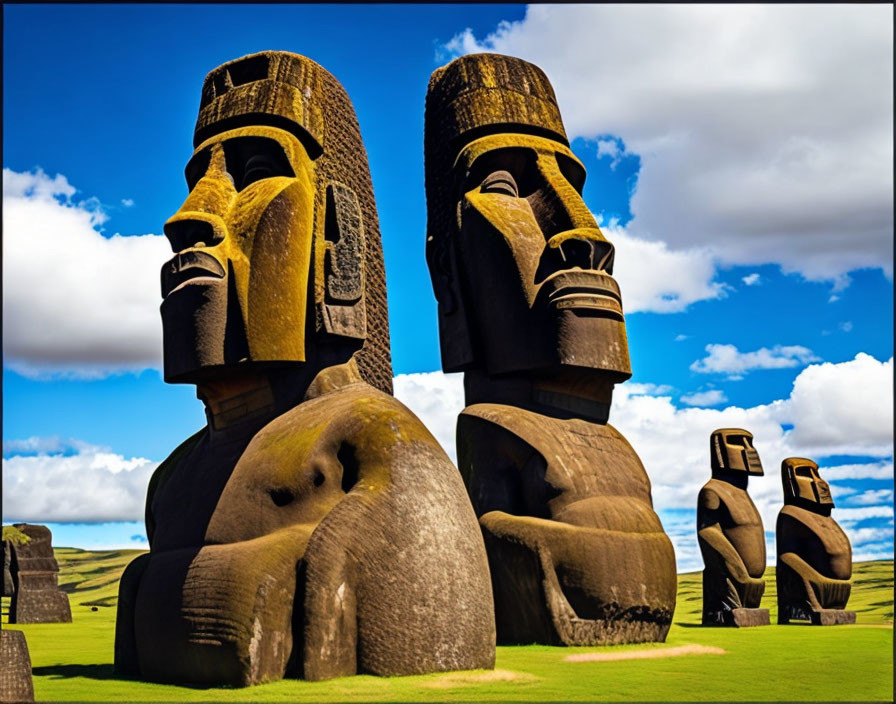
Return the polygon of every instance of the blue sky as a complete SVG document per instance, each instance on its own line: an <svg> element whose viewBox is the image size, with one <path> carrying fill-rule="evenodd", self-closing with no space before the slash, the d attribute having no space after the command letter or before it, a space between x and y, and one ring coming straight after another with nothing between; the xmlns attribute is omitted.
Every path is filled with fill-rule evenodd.
<svg viewBox="0 0 896 704"><path fill-rule="evenodd" d="M780 500L779 461L792 454L808 455L830 470L838 520L851 532L857 557L892 556L893 154L892 131L892 8L884 6L636 7L499 5L220 5L16 5L4 7L4 311L3 438L4 518L49 523L59 543L87 547L142 545L142 499L151 469L205 420L193 388L161 382L158 271L167 254L160 227L187 195L183 177L204 74L224 61L267 48L295 51L318 61L343 83L355 106L371 165L386 260L396 392L451 451L454 419L463 404L458 377L440 374L435 306L424 261L423 103L430 72L459 54L484 49L513 54L540 64L554 85L574 150L588 169L584 198L616 245L634 376L617 390L611 418L642 456L654 486L654 501L674 541L682 570L698 568L693 508L698 488L708 477L707 437L712 428L740 424L753 431L767 474L750 485L770 537Z"/></svg>

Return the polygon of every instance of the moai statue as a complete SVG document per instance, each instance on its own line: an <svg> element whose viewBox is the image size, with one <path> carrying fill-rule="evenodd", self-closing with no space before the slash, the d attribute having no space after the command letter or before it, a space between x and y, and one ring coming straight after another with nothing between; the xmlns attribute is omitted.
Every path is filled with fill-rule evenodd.
<svg viewBox="0 0 896 704"><path fill-rule="evenodd" d="M760 515L747 492L749 476L763 476L763 470L759 456L752 443L753 435L746 430L735 428L716 429L710 436L710 451L712 478L700 489L697 502L697 519L698 541L705 565L703 573L703 625L743 627L769 625L769 611L759 607L765 588L763 576L766 564L765 536Z"/></svg>
<svg viewBox="0 0 896 704"><path fill-rule="evenodd" d="M28 702L34 702L32 670L25 634L20 631L5 629L0 632L0 704Z"/></svg>
<svg viewBox="0 0 896 704"><path fill-rule="evenodd" d="M816 462L803 458L787 458L782 463L781 470L785 504L778 515L776 529L777 559L776 575L779 623L786 624L793 620L809 621L814 625L855 624L856 613L844 610L851 592L852 554L850 540L830 514L834 505L828 484L820 476Z"/></svg>
<svg viewBox="0 0 896 704"><path fill-rule="evenodd" d="M263 52L223 64L205 78L192 155L185 170L191 194L163 229L177 255L162 270L164 371L167 382L195 384L206 409L208 425L177 448L151 477L145 520L151 551L131 562L121 581L115 645L116 672L157 681L242 686L291 676L316 680L359 673L395 676L494 666L494 621L487 560L475 517L455 467L423 424L392 396L384 269L377 216L365 151L353 108L339 81L312 60L287 52Z"/></svg>
<svg viewBox="0 0 896 704"><path fill-rule="evenodd" d="M11 549L10 571L13 583L13 591L10 605L9 622L20 624L47 623L70 623L72 619L68 595L58 588L59 567L53 552L51 531L44 525L14 524L16 529L27 536L31 540L14 544L12 540L7 542Z"/></svg>
<svg viewBox="0 0 896 704"><path fill-rule="evenodd" d="M552 87L540 68L514 57L481 54L462 57L435 71L430 80L425 113L425 166L428 215L427 258L438 306L443 370L465 373L466 406L457 425L458 462L485 538L494 589L498 642L585 645L665 640L676 599L676 568L673 547L652 507L650 483L640 459L625 438L607 422L613 386L631 376L619 287L612 275L614 248L604 237L580 195L586 171L570 149Z"/></svg>

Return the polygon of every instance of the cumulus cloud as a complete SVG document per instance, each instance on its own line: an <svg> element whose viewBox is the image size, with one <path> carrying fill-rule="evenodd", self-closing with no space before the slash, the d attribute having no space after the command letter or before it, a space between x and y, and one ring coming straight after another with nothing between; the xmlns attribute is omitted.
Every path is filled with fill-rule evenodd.
<svg viewBox="0 0 896 704"><path fill-rule="evenodd" d="M720 298L726 296L726 287L721 283L712 281L715 275L715 262L712 252L705 248L694 248L682 250L671 250L664 242L647 240L633 236L628 229L620 226L615 221L601 227L603 233L614 244L616 252L614 275L620 285L624 309L627 313L642 312L673 313L685 310L688 305L697 301Z"/></svg>
<svg viewBox="0 0 896 704"><path fill-rule="evenodd" d="M740 375L756 369L770 369L789 368L819 360L810 350L801 346L785 346L777 345L770 349L764 347L752 352L740 352L736 346L729 344L707 344L705 350L709 356L691 363L690 370L700 373L722 373Z"/></svg>
<svg viewBox="0 0 896 704"><path fill-rule="evenodd" d="M105 237L100 230L107 217L94 199L75 200L76 189L61 174L51 177L40 170L22 173L3 169L3 342L4 364L34 379L54 375L95 378L122 371L161 366L161 343L159 270L171 252L164 237L154 235Z"/></svg>
<svg viewBox="0 0 896 704"><path fill-rule="evenodd" d="M714 406L725 402L728 400L723 391L716 389L682 395L679 400L685 404L691 406Z"/></svg>
<svg viewBox="0 0 896 704"><path fill-rule="evenodd" d="M159 464L146 459L134 457L128 458L101 447L79 443L78 451L72 455L47 452L32 456L18 455L2 459L3 488L2 509L5 522L72 522L93 523L142 520L147 487L151 473Z"/></svg>
<svg viewBox="0 0 896 704"><path fill-rule="evenodd" d="M830 481L842 482L850 494L856 493L849 483L859 478L893 482L892 381L892 360L883 363L861 353L853 360L837 364L812 365L799 374L789 397L749 408L732 406L722 409L677 407L666 389L659 390L644 384L623 384L616 387L610 421L635 447L652 481L654 504L676 545L679 569L696 569L700 564L694 531L696 495L709 476L709 434L719 427L741 427L751 430L766 470L765 476L751 479L750 493L759 510L773 547L775 522L784 498L778 469L783 458L794 456L814 457L821 465L821 475ZM461 375L433 372L396 376L395 394L429 426L452 459L456 461L454 430L457 416L464 407ZM866 534L854 532L869 527L862 522L893 518L892 503L881 493L878 504L835 509L834 516L853 537L856 554L878 554L872 551L859 552ZM825 467L824 458L845 454L882 460ZM843 375L843 387L857 390L850 396L841 393L840 386L827 383L831 376ZM822 431L817 426L816 414L827 414L833 422ZM868 386L874 386L879 392L866 394ZM836 485L833 490L835 501L839 498Z"/></svg>
<svg viewBox="0 0 896 704"><path fill-rule="evenodd" d="M755 272L741 278L746 286L752 286L756 285L760 283L760 275Z"/></svg>
<svg viewBox="0 0 896 704"><path fill-rule="evenodd" d="M668 243L670 250L709 248L726 264L776 263L809 279L835 281L835 288L847 285L849 270L879 266L892 277L893 183L893 121L892 7L884 5L539 5L529 5L523 21L502 23L489 35L479 39L468 29L459 33L444 48L453 55L487 50L518 56L542 66L553 83L570 138L622 138L628 152L640 155L642 166L630 208L635 218L627 226L632 237Z"/></svg>
<svg viewBox="0 0 896 704"><path fill-rule="evenodd" d="M893 499L893 491L889 489L877 489L875 490L867 490L849 497L846 503L850 505L877 505L881 504L892 503Z"/></svg>

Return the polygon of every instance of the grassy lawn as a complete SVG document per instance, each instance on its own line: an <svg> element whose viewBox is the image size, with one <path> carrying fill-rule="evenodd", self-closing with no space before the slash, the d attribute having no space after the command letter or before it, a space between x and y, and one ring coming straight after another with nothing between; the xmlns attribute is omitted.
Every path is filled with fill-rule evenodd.
<svg viewBox="0 0 896 704"><path fill-rule="evenodd" d="M679 594L674 623L666 643L596 648L498 647L496 670L394 678L360 676L317 683L290 680L244 689L203 689L150 684L116 679L111 670L117 584L122 569L139 551L92 552L63 548L55 550L61 568L60 583L70 595L74 623L15 626L26 633L34 671L35 698L39 701L112 701L405 702L498 700L503 701L893 701L893 560L855 564L849 608L857 612L856 626L815 627L796 625L741 629L700 628L701 584L699 572L679 575ZM564 659L571 654L667 650L684 646L709 646L726 652L597 662L569 662ZM766 570L767 590L762 604L771 610L772 624L776 621L774 568ZM2 600L5 628L8 599Z"/></svg>

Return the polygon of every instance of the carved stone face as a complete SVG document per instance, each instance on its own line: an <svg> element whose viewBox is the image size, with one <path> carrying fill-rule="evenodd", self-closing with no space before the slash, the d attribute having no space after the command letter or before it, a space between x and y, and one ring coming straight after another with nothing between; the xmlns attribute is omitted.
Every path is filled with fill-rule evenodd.
<svg viewBox="0 0 896 704"><path fill-rule="evenodd" d="M745 472L749 475L762 476L764 473L759 456L752 443L753 435L746 430L735 428L720 429L713 432L710 439L711 465L714 473L718 470L729 472Z"/></svg>
<svg viewBox="0 0 896 704"><path fill-rule="evenodd" d="M295 135L275 127L253 126L222 132L199 145L185 169L190 193L181 208L163 227L176 255L162 267L162 308L166 381L195 382L215 368L245 362L301 362L306 360L306 325L315 220L315 165Z"/></svg>
<svg viewBox="0 0 896 704"><path fill-rule="evenodd" d="M785 497L785 503L794 503L794 500L800 500L823 507L833 508L834 504L828 483L820 477L817 463L805 458L787 458L782 463L782 480Z"/></svg>
<svg viewBox="0 0 896 704"><path fill-rule="evenodd" d="M472 338L479 342L481 364L490 374L543 369L565 365L608 371L616 382L625 380L631 373L619 287L612 275L614 248L601 232L581 197L586 170L568 147L553 139L509 132L482 137L462 148L452 169L458 186L457 207L458 235L455 256Z"/></svg>

